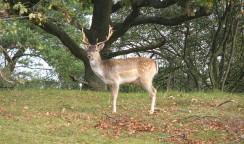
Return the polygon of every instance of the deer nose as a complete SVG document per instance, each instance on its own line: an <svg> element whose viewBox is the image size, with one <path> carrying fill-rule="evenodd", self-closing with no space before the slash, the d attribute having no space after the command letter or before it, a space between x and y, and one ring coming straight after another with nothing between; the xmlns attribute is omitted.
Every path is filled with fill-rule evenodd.
<svg viewBox="0 0 244 144"><path fill-rule="evenodd" d="M87 56L89 60L90 59L93 57L90 55Z"/></svg>

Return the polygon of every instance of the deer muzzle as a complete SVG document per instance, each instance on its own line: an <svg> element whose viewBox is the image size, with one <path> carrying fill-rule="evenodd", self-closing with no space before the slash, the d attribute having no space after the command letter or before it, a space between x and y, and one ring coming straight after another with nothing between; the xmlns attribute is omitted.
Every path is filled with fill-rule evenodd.
<svg viewBox="0 0 244 144"><path fill-rule="evenodd" d="M93 59L93 56L88 54L88 56L87 54L88 59Z"/></svg>

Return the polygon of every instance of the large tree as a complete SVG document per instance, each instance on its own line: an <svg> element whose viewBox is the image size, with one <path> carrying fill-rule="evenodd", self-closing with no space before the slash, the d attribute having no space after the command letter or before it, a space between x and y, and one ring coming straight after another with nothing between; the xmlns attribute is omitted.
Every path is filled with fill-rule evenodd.
<svg viewBox="0 0 244 144"><path fill-rule="evenodd" d="M243 57L243 15L241 11L241 4L237 2L217 3L216 1L213 6L213 14L208 17L204 17L186 22L180 26L168 27L168 33L166 36L170 42L160 48L161 52L153 51L151 52L157 54L165 61L163 72L159 74L161 80L163 77L167 83L167 87L179 90L185 90L189 91L196 90L208 90L215 89L238 92L243 91L243 63L242 65Z"/></svg>
<svg viewBox="0 0 244 144"><path fill-rule="evenodd" d="M147 25L154 24L166 26L173 26L182 24L184 22L192 20L200 17L209 15L210 11L206 7L205 0L200 1L190 0L123 0L116 2L109 0L75 0L67 2L63 0L60 4L56 0L51 1L33 0L28 2L21 0L4 0L4 2L10 4L5 8L9 8L1 13L7 17L16 14L21 15L20 19L27 19L31 22L45 31L59 38L62 43L67 47L74 56L83 61L85 68L85 74L84 79L88 84L86 82L86 88L90 88L95 90L104 89L104 85L99 78L95 76L90 67L85 51L79 47L80 41L74 39L71 33L67 33L63 28L69 26L75 27L78 29L85 27L80 21L81 19L85 19L86 15L80 11L87 11L87 9L92 8L92 21L89 29L84 29L90 43L94 44L98 41L104 40L108 34L109 24L113 27L114 31L113 35L104 48L101 53L103 59L108 59L117 56L137 52L155 49L160 47L166 43L165 38L160 38L163 39L149 43L151 44L146 43L140 47L125 49L120 49L117 51L113 51L113 43L120 40L124 35L134 27L138 27L142 28ZM55 17L51 16L50 11L55 11L57 13L63 14L64 21L58 21ZM166 9L172 9L172 13L168 16L165 12ZM73 3L72 7L70 7L70 3ZM153 12L159 13L157 15Z"/></svg>

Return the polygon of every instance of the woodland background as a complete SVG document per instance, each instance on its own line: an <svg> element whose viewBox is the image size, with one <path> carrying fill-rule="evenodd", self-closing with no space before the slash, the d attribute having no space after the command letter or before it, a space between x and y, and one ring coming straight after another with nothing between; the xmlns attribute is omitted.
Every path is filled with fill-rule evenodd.
<svg viewBox="0 0 244 144"><path fill-rule="evenodd" d="M97 39L100 41L105 39L110 24L114 28L114 33L101 53L103 59L135 57L146 57L156 60L159 64L159 74L155 77L154 82L157 89L163 91L169 90L190 91L200 91L219 90L231 92L243 92L244 88L244 40L243 1L239 0L119 0L115 1L109 0L72 0L68 1L60 0L33 0L29 1L17 0L0 0L0 89L48 88L69 89L80 89L81 83L83 89L100 90L105 90L108 88L94 74L91 70L85 51L80 48L81 40L81 29L84 28L90 42L94 44ZM136 86L124 86L120 89L125 92L138 90ZM50 67L45 69L39 60L44 60ZM33 71L22 71L25 69L30 69Z"/></svg>

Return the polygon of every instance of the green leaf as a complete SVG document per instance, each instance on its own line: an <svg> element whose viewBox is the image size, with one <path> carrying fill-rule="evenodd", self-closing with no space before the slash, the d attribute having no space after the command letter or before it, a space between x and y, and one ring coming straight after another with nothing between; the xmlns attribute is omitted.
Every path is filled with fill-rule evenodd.
<svg viewBox="0 0 244 144"><path fill-rule="evenodd" d="M28 12L28 10L23 4L22 5L20 1L19 3L14 5L13 8L14 9L19 10L19 15L21 15Z"/></svg>
<svg viewBox="0 0 244 144"><path fill-rule="evenodd" d="M54 5L50 4L48 8L49 10L53 8L51 7Z"/></svg>
<svg viewBox="0 0 244 144"><path fill-rule="evenodd" d="M19 8L20 10L21 2L19 2L19 3L14 5L13 8L14 9L18 10Z"/></svg>
<svg viewBox="0 0 244 144"><path fill-rule="evenodd" d="M30 12L29 17L30 20L36 18L36 14L32 13L31 14Z"/></svg>

